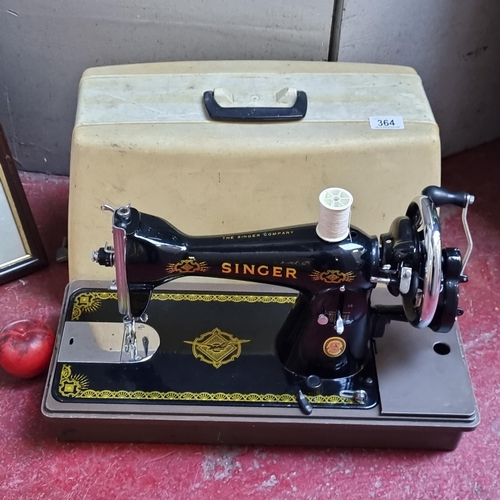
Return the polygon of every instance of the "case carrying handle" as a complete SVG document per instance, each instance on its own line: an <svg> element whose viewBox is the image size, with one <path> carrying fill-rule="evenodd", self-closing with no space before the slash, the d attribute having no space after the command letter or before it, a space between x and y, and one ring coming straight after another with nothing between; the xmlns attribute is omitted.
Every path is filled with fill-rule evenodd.
<svg viewBox="0 0 500 500"><path fill-rule="evenodd" d="M207 111L211 118L215 120L226 121L286 121L299 120L305 117L307 110L307 94L303 91L297 91L297 97L295 103L290 107L223 107L219 105L215 99L213 91L205 91L203 97L204 103Z"/></svg>

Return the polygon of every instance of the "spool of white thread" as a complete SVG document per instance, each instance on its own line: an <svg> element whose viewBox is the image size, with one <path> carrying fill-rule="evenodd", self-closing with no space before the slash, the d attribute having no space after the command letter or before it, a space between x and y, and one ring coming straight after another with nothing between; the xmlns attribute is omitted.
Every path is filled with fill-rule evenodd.
<svg viewBox="0 0 500 500"><path fill-rule="evenodd" d="M319 220L316 229L318 236L322 239L328 242L338 242L343 240L349 235L350 227L351 208L353 201L353 197L347 190L336 187L332 187L326 189L320 193L319 198L320 205Z"/></svg>

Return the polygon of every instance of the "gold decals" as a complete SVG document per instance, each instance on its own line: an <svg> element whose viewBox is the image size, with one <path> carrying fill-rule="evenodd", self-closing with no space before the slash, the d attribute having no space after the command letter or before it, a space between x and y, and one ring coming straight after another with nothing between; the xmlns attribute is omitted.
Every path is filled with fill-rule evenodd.
<svg viewBox="0 0 500 500"><path fill-rule="evenodd" d="M221 266L221 272L224 274L243 275L247 275L251 276L255 275L260 276L266 276L293 279L297 279L297 270L289 267L252 264L223 262Z"/></svg>
<svg viewBox="0 0 500 500"><path fill-rule="evenodd" d="M260 238L262 234L258 233L250 233L252 234L247 234L227 235L223 235L222 238L224 240L236 240L243 239Z"/></svg>
<svg viewBox="0 0 500 500"><path fill-rule="evenodd" d="M203 392L147 391L137 390L133 391L123 390L96 390L89 388L88 378L81 374L73 374L70 365L63 364L58 389L60 396L91 400L138 400L161 401L185 401L237 403L272 403L293 404L297 403L297 397L292 394L227 393L219 392L215 393ZM354 399L337 395L319 395L315 396L307 396L308 402L318 404L329 404L352 405Z"/></svg>
<svg viewBox="0 0 500 500"><path fill-rule="evenodd" d="M340 337L330 337L324 342L323 346L323 350L325 354L329 357L337 357L343 354L346 348L346 343L344 339Z"/></svg>
<svg viewBox="0 0 500 500"><path fill-rule="evenodd" d="M170 274L184 274L202 272L207 272L210 268L206 262L202 262L198 263L195 259L185 259L175 264L168 264L166 268L166 272Z"/></svg>
<svg viewBox="0 0 500 500"><path fill-rule="evenodd" d="M103 300L112 299L116 299L116 292L87 292L78 294L74 300L72 310L71 321L78 320L83 313L88 313L97 311L100 307Z"/></svg>
<svg viewBox="0 0 500 500"><path fill-rule="evenodd" d="M310 275L311 278L316 281L322 281L327 283L336 284L353 281L355 278L355 274L351 271L346 273L338 270L328 270L321 272L317 271L313 271Z"/></svg>
<svg viewBox="0 0 500 500"><path fill-rule="evenodd" d="M223 235L222 238L224 240L235 240L246 239L266 237L272 237L277 236L290 235L294 234L294 230L288 230L283 230L268 231L260 233L237 234L227 235Z"/></svg>
<svg viewBox="0 0 500 500"><path fill-rule="evenodd" d="M286 235L290 235L294 233L294 231L292 230L278 230L276 231L268 231L263 233L263 236L266 237L270 237Z"/></svg>
<svg viewBox="0 0 500 500"><path fill-rule="evenodd" d="M60 378L59 387L59 392L62 396L69 397L74 397L87 389L88 389L89 383L88 377L81 374L73 375L70 366L66 365L63 365Z"/></svg>
<svg viewBox="0 0 500 500"><path fill-rule="evenodd" d="M197 302L205 302L264 303L269 304L273 303L280 304L294 304L296 300L296 295L281 296L279 295L249 295L227 294L209 294L187 293L170 293L154 292L152 295L152 301L173 301L178 302L182 301ZM92 291L77 294L73 301L71 316L71 321L78 321L83 313L94 312L98 310L104 300L116 300L117 296L116 292L101 292Z"/></svg>
<svg viewBox="0 0 500 500"><path fill-rule="evenodd" d="M262 303L269 304L273 303L280 304L294 304L296 300L296 296L294 295L285 296L271 295L248 295L226 294L215 294L181 293L152 293L152 300L165 301L215 302L252 303Z"/></svg>
<svg viewBox="0 0 500 500"><path fill-rule="evenodd" d="M183 341L192 345L192 352L195 358L199 359L204 362L210 364L216 368L233 361L239 357L241 353L241 344L249 342L249 340L241 340L228 333L220 331L217 327L211 331L203 334L198 337L193 341Z"/></svg>

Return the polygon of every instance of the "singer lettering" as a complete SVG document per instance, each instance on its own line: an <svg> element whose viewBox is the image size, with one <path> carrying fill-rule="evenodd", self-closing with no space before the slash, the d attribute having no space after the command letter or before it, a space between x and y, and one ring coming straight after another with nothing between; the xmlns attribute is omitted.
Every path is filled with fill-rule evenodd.
<svg viewBox="0 0 500 500"><path fill-rule="evenodd" d="M288 267L262 265L224 262L221 266L221 272L225 274L257 276L264 276L292 279L297 279L296 275L297 271L296 269Z"/></svg>

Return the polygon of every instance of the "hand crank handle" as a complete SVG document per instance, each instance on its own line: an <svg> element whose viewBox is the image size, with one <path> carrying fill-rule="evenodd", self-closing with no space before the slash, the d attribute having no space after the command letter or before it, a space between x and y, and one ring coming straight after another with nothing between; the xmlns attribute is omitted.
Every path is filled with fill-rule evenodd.
<svg viewBox="0 0 500 500"><path fill-rule="evenodd" d="M436 207L440 207L444 205L450 204L462 208L466 208L467 204L472 204L474 201L474 196L470 194L463 191L461 192L453 193L447 190L440 187L434 186L427 186L422 192L422 194L429 197L433 202Z"/></svg>
<svg viewBox="0 0 500 500"><path fill-rule="evenodd" d="M469 193L463 192L453 193L440 187L434 186L427 186L422 192L423 195L428 197L437 208L443 205L450 204L463 208L462 215L462 221L468 245L465 255L463 259L462 276L464 271L470 257L473 247L473 243L469 227L467 221L467 210L469 205L475 202L475 197Z"/></svg>

